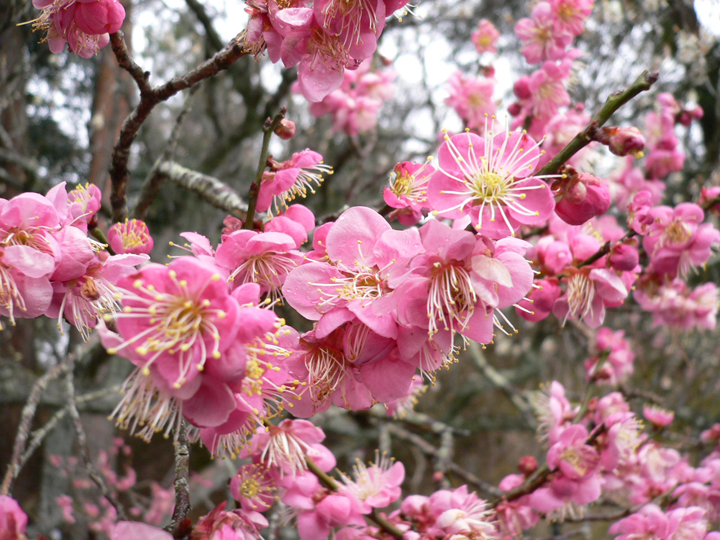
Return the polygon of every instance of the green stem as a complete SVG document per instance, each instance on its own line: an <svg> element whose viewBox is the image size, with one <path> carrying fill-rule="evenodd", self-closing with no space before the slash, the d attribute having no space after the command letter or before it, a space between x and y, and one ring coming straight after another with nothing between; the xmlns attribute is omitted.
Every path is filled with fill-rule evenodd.
<svg viewBox="0 0 720 540"><path fill-rule="evenodd" d="M403 532L401 531L387 520L384 516L379 513L374 507L368 517L378 525L382 529L386 532L399 539L403 539ZM310 457L306 456L306 462L309 470L314 474L331 490L337 492L341 486L337 481L326 473L320 470L317 465Z"/></svg>
<svg viewBox="0 0 720 540"><path fill-rule="evenodd" d="M554 173L575 154L594 140L595 132L622 106L640 93L649 89L658 80L658 72L650 72L646 70L624 91L615 93L610 95L603 106L596 114L586 128L575 136L568 145L549 162L537 172L535 176L549 175Z"/></svg>
<svg viewBox="0 0 720 540"><path fill-rule="evenodd" d="M287 111L287 107L282 107L272 120L268 118L263 127L263 140L258 169L254 183L250 186L247 215L243 229L253 230L254 226L254 217L258 198L263 175L267 166L269 154L269 146L272 135L275 129L285 117Z"/></svg>

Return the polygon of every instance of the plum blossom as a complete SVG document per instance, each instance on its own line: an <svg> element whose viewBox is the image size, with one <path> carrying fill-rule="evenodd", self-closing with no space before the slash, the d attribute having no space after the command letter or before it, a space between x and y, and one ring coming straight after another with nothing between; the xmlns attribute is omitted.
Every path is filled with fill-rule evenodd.
<svg viewBox="0 0 720 540"><path fill-rule="evenodd" d="M373 508L380 508L388 506L400 497L401 491L400 487L405 477L405 472L403 464L399 462L394 463L383 455L377 454L374 463L368 466L358 460L354 467L353 475L355 479L351 479L344 474L342 478L345 485L342 489L350 492L362 505L361 513L366 514Z"/></svg>
<svg viewBox="0 0 720 540"><path fill-rule="evenodd" d="M471 40L479 54L486 52L497 52L496 43L500 35L500 34L493 24L488 19L481 19L478 24L478 26L471 36Z"/></svg>
<svg viewBox="0 0 720 540"><path fill-rule="evenodd" d="M389 181L390 185L384 188L383 195L386 204L395 209L389 215L390 219L397 218L400 223L407 226L412 226L419 222L422 217L422 209L427 207L427 185L435 169L428 163L432 160L428 159L427 163L421 164L409 162L402 162L397 164Z"/></svg>
<svg viewBox="0 0 720 540"><path fill-rule="evenodd" d="M428 202L442 217L459 218L469 214L473 225L478 231L492 238L500 238L513 234L522 225L532 225L544 222L552 213L554 202L549 187L540 179L532 176L539 157L538 144L525 134L504 132L495 135L486 123L484 138L468 132L452 136L445 135L445 141L439 150L438 170L431 179L428 188Z"/></svg>
<svg viewBox="0 0 720 540"><path fill-rule="evenodd" d="M444 102L453 108L466 126L472 130L481 128L484 124L487 116L495 114L496 104L492 99L495 83L494 79L483 77L472 77L466 76L460 71L455 71L447 82L450 88L450 95Z"/></svg>
<svg viewBox="0 0 720 540"><path fill-rule="evenodd" d="M108 241L111 247L116 254L149 254L152 250L154 243L147 226L143 221L134 219L120 223L116 223L109 228L108 233Z"/></svg>
<svg viewBox="0 0 720 540"><path fill-rule="evenodd" d="M572 43L573 35L562 25L558 24L551 4L547 2L539 2L533 8L530 19L526 18L520 20L515 26L515 33L523 43L522 52L529 64L539 63L545 60L558 60L562 58L567 47Z"/></svg>

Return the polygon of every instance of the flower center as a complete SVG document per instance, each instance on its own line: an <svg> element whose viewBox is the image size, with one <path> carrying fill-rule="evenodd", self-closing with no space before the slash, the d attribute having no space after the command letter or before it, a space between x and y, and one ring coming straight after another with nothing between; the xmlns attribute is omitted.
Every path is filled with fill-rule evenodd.
<svg viewBox="0 0 720 540"><path fill-rule="evenodd" d="M427 306L429 322L429 335L438 333L438 323L442 322L445 330L456 331L455 325L459 324L461 330L465 328L475 308L475 304L478 299L472 284L469 273L465 268L451 264L444 266L439 263L435 263L431 276Z"/></svg>
<svg viewBox="0 0 720 540"><path fill-rule="evenodd" d="M305 366L309 373L308 378L307 385L310 396L316 403L325 403L331 396L345 375L345 370L346 360L344 355L341 351L333 350L328 347L318 347L306 355Z"/></svg>
<svg viewBox="0 0 720 540"><path fill-rule="evenodd" d="M255 479L251 478L252 479L247 479L242 483L240 491L245 498L251 499L257 496L260 491L259 483Z"/></svg>
<svg viewBox="0 0 720 540"><path fill-rule="evenodd" d="M508 177L502 176L494 172L489 171L487 172L481 172L474 176L472 180L472 189L476 199L492 203L503 200L508 194L508 188L512 181Z"/></svg>
<svg viewBox="0 0 720 540"><path fill-rule="evenodd" d="M665 228L665 234L666 244L678 245L687 242L690 238L692 234L691 228L687 224L676 218Z"/></svg>
<svg viewBox="0 0 720 540"><path fill-rule="evenodd" d="M567 291L567 295L569 310L569 315L575 317L584 318L590 311L595 292L594 286L588 277L581 273L576 273L569 279Z"/></svg>

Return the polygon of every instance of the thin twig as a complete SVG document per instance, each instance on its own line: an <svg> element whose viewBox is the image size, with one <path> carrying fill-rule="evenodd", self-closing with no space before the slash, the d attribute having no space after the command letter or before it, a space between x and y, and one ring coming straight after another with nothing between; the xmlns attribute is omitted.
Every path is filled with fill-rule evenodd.
<svg viewBox="0 0 720 540"><path fill-rule="evenodd" d="M396 424L389 424L389 428L394 437L411 443L425 454L435 458L439 455L439 450L419 436L406 430ZM447 465L447 470L462 478L467 482L483 492L495 496L500 496L502 492L491 484L482 480L470 472L462 468L454 462L449 462Z"/></svg>
<svg viewBox="0 0 720 540"><path fill-rule="evenodd" d="M41 444L45 436L47 436L58 423L61 420L68 414L70 405L67 405L58 411L40 428L32 432L32 438L21 458L19 466L20 470ZM75 403L78 404L104 397L111 393L116 393L120 391L121 385L116 385L94 392L87 393L76 397Z"/></svg>
<svg viewBox="0 0 720 540"><path fill-rule="evenodd" d="M287 107L282 107L278 113L272 119L268 118L263 126L263 140L258 168L255 180L251 186L249 191L247 217L245 218L244 228L250 230L254 229L254 217L261 184L264 173L268 163L269 153L269 146L274 130L285 117L287 111Z"/></svg>
<svg viewBox="0 0 720 540"><path fill-rule="evenodd" d="M475 364L492 384L504 392L513 404L522 414L529 426L536 427L537 423L530 404L524 396L499 372L492 367L488 362L479 346L476 342L470 341L468 347Z"/></svg>
<svg viewBox="0 0 720 540"><path fill-rule="evenodd" d="M657 72L643 71L641 75L625 90L610 95L603 106L596 114L586 128L575 136L567 146L561 150L558 154L536 173L536 176L548 175L553 174L576 153L593 141L598 128L607 122L614 112L642 92L649 90L659 77Z"/></svg>
<svg viewBox="0 0 720 540"><path fill-rule="evenodd" d="M99 488L103 497L115 508L119 520L126 520L127 518L123 507L117 498L115 494L110 491L102 475L95 467L92 461L85 431L75 401L74 373L74 356L68 355L69 360L66 372L66 386L68 402L67 408L74 425L80 449L88 475Z"/></svg>
<svg viewBox="0 0 720 540"><path fill-rule="evenodd" d="M31 424L43 393L49 382L61 375L76 358L84 356L90 349L96 345L97 340L93 340L79 346L76 350L68 354L65 358L36 381L21 413L21 418L13 449L13 454L0 490L0 495L9 495L13 480L19 475L21 468L21 462L24 448L30 433Z"/></svg>

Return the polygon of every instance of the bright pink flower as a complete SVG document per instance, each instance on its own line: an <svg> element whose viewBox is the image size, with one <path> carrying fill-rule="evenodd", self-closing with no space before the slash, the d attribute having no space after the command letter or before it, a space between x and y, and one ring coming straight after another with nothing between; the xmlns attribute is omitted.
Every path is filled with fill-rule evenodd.
<svg viewBox="0 0 720 540"><path fill-rule="evenodd" d="M674 420L674 412L662 408L654 405L649 406L644 406L643 411L643 417L656 427L666 427Z"/></svg>
<svg viewBox="0 0 720 540"><path fill-rule="evenodd" d="M9 317L11 324L15 325L15 317L22 318L35 318L45 313L49 306L52 299L52 286L48 278L55 268L53 257L28 246L20 245L11 245L4 248L0 246L0 315Z"/></svg>
<svg viewBox="0 0 720 540"><path fill-rule="evenodd" d="M116 254L149 254L152 250L154 243L147 226L143 221L133 219L122 223L115 223L108 231L108 241L111 247Z"/></svg>
<svg viewBox="0 0 720 540"><path fill-rule="evenodd" d="M282 292L288 303L309 320L319 320L323 317L344 317L343 323L351 319L342 314L348 310L379 335L394 339L397 335L397 329L391 311L393 306L388 298L407 270L407 262L421 251L420 238L416 230L395 231L376 211L363 207L354 207L342 214L330 229L324 242L327 253L327 262L311 262L295 269L289 274Z"/></svg>
<svg viewBox="0 0 720 540"><path fill-rule="evenodd" d="M207 515L200 519L190 535L190 540L257 540L260 536L260 531L269 525L267 519L258 512L241 509L225 511L226 504L225 500Z"/></svg>
<svg viewBox="0 0 720 540"><path fill-rule="evenodd" d="M27 516L16 501L8 495L0 495L0 540L21 540L25 538L24 534L27 524Z"/></svg>
<svg viewBox="0 0 720 540"><path fill-rule="evenodd" d="M569 317L581 319L591 328L598 328L602 323L605 316L605 307L615 307L622 304L628 293L627 287L615 272L601 268L592 269L584 267L570 276L567 281L567 291L554 305L553 312L558 319L565 320Z"/></svg>
<svg viewBox="0 0 720 540"><path fill-rule="evenodd" d="M563 293L556 278L550 278L536 282L527 296L527 300L523 300L518 303L516 310L520 316L529 321L536 322L545 319L552 311L554 303Z"/></svg>
<svg viewBox="0 0 720 540"><path fill-rule="evenodd" d="M584 22L591 13L593 8L594 0L549 0L552 7L552 12L556 19L556 24L559 29L564 30L576 36L583 32Z"/></svg>
<svg viewBox="0 0 720 540"><path fill-rule="evenodd" d="M392 416L398 418L403 418L414 407L418 400L418 396L425 392L427 388L423 381L422 377L418 375L413 375L411 384L406 395L401 397L386 404L386 412L388 416Z"/></svg>
<svg viewBox="0 0 720 540"><path fill-rule="evenodd" d="M496 43L500 35L500 34L492 23L486 19L481 19L476 30L471 36L471 40L479 54L486 52L497 52Z"/></svg>
<svg viewBox="0 0 720 540"><path fill-rule="evenodd" d="M701 194L698 203L699 205L715 215L720 215L720 186L703 186L701 189Z"/></svg>
<svg viewBox="0 0 720 540"><path fill-rule="evenodd" d="M398 500L401 494L400 487L405 477L404 466L399 462L395 463L378 454L374 463L368 466L358 460L354 467L353 474L354 480L343 474L343 481L345 485L342 489L352 494L361 504L361 513L366 514L371 512L372 508L383 508Z"/></svg>
<svg viewBox="0 0 720 540"><path fill-rule="evenodd" d="M664 206L656 207L650 210L650 215L654 220L651 224L647 233L643 240L643 247L650 256L653 268L658 274L667 274L671 277L678 275L682 277L694 266L702 265L710 258L711 246L720 242L720 233L710 224L701 225L704 218L704 212L700 207L692 203L683 203L674 208Z"/></svg>
<svg viewBox="0 0 720 540"><path fill-rule="evenodd" d="M324 432L307 420L292 420L286 419L276 426L271 425L260 429L253 438L250 446L244 449L241 458L250 455L257 462L262 464L268 469L276 473L281 478L288 475L294 478L298 473L307 469L307 458L311 458L321 470L327 472L335 466L335 459L331 452L320 443L326 438Z"/></svg>
<svg viewBox="0 0 720 540"><path fill-rule="evenodd" d="M428 188L428 204L444 217L459 218L469 214L476 229L491 238L500 238L513 234L521 224L532 225L544 222L552 213L554 202L549 188L542 180L532 177L539 155L538 145L525 134L505 132L495 135L486 126L485 139L468 132L450 137L446 135L445 140L439 151L438 164L439 169L431 178Z"/></svg>
<svg viewBox="0 0 720 540"><path fill-rule="evenodd" d="M599 456L596 449L586 444L589 435L586 428L581 425L572 425L563 430L549 450L547 456L547 463L551 470L558 470L566 477L573 480L580 480L592 475L599 469Z"/></svg>
<svg viewBox="0 0 720 540"><path fill-rule="evenodd" d="M525 18L520 20L515 26L515 33L523 43L521 51L525 57L527 62L532 64L541 62L545 60L558 60L562 58L566 49L572 42L573 36L563 26L558 25L551 5L547 2L538 2L533 9L530 19Z"/></svg>
<svg viewBox="0 0 720 540"><path fill-rule="evenodd" d="M415 225L422 217L422 208L427 207L427 185L431 175L436 171L428 162L422 164L403 162L397 164L389 181L390 185L383 190L383 196L386 204L396 210L389 214L389 218L397 217L401 224L408 226Z"/></svg>
<svg viewBox="0 0 720 540"><path fill-rule="evenodd" d="M75 12L75 22L80 30L90 35L104 34L106 33L111 34L117 32L121 27L125 17L125 9L119 1L115 0L78 0Z"/></svg>
<svg viewBox="0 0 720 540"><path fill-rule="evenodd" d="M261 294L268 294L270 299L275 303L281 296L281 288L288 274L299 265L303 257L301 253L295 250L296 242L291 236L278 232L265 232L261 233L243 229L223 237L223 241L218 248L216 254L216 263L228 272L228 281L232 283L233 288L248 283L257 283L260 287Z"/></svg>
<svg viewBox="0 0 720 540"><path fill-rule="evenodd" d="M294 153L291 158L281 163L274 162L270 172L265 172L260 187L257 203L257 211L264 212L273 209L274 213L279 213L288 207L289 203L297 197L303 198L307 196L308 191L315 194L315 187L319 186L323 180L322 174L332 174L332 167L323 164L322 156L316 152L307 149L300 152Z"/></svg>
<svg viewBox="0 0 720 540"><path fill-rule="evenodd" d="M495 83L494 79L481 77L467 77L460 71L455 71L448 80L450 96L444 102L453 108L466 126L471 129L479 129L485 124L487 116L495 113L496 105L492 98Z"/></svg>
<svg viewBox="0 0 720 540"><path fill-rule="evenodd" d="M594 217L604 214L610 206L610 194L605 183L599 179L587 173L582 173L571 178L571 181L561 189L562 199L556 203L555 212L567 223L574 225L581 225Z"/></svg>
<svg viewBox="0 0 720 540"><path fill-rule="evenodd" d="M240 504L243 509L263 512L271 507L274 502L275 483L268 471L264 466L255 463L242 465L239 469L237 473L230 481L230 489L233 496Z"/></svg>

